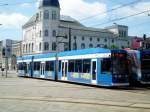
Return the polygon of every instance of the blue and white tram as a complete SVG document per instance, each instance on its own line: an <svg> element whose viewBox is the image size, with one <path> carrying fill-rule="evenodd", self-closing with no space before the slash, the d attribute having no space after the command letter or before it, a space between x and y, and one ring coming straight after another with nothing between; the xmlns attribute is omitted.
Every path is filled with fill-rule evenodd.
<svg viewBox="0 0 150 112"><path fill-rule="evenodd" d="M38 54L26 56L22 56L17 58L18 69L19 75L20 76L24 76L34 78L38 78L51 79L55 79L55 53L50 53L46 54Z"/></svg>
<svg viewBox="0 0 150 112"><path fill-rule="evenodd" d="M56 55L55 53L41 54L39 54L27 56L18 57L17 61L18 65L19 72L19 76L24 76L36 78L40 78L56 80L73 82L80 83L95 85L104 86L125 86L129 85L128 74L127 56L127 52L124 50L112 50L100 48L90 48L92 49L87 49L72 51L61 52ZM57 66L55 65L58 64Z"/></svg>
<svg viewBox="0 0 150 112"><path fill-rule="evenodd" d="M32 76L32 56L31 55L29 56L23 56L17 57L17 65L19 76L33 77Z"/></svg>
<svg viewBox="0 0 150 112"><path fill-rule="evenodd" d="M127 52L123 50L113 50L98 48L91 48L93 49L88 49L73 51L63 52L59 54L59 71L58 80L62 80L66 81L82 83L97 85L104 86L124 86L129 85L128 75L127 58Z"/></svg>

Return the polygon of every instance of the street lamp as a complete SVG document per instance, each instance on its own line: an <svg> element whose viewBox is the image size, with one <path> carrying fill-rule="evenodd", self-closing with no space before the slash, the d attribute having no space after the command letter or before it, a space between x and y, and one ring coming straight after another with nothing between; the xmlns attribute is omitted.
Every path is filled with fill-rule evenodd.
<svg viewBox="0 0 150 112"><path fill-rule="evenodd" d="M59 65L58 58L58 52L59 54L58 47L59 43L65 43L67 42L59 42L58 39L59 38L63 38L67 39L68 38L66 34L65 36L56 36L56 52L55 56L56 60L55 69L56 67L55 74L55 79L57 82L58 74L58 63Z"/></svg>

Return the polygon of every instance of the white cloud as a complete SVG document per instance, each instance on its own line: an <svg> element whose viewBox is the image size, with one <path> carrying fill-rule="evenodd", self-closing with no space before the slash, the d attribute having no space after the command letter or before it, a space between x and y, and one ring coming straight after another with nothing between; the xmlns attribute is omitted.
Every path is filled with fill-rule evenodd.
<svg viewBox="0 0 150 112"><path fill-rule="evenodd" d="M61 14L68 15L74 17L76 19L80 20L80 19L95 15L96 14L103 12L105 12L107 9L106 4L98 2L91 2L93 3L86 2L83 0L60 0ZM100 15L96 17L99 19L103 18L107 15Z"/></svg>
<svg viewBox="0 0 150 112"><path fill-rule="evenodd" d="M24 3L20 5L20 6L24 8L33 6L29 3Z"/></svg>
<svg viewBox="0 0 150 112"><path fill-rule="evenodd" d="M21 28L22 26L29 18L24 15L20 13L15 13L9 14L5 13L1 13L0 16L0 21L2 25L2 28L8 28L12 29Z"/></svg>

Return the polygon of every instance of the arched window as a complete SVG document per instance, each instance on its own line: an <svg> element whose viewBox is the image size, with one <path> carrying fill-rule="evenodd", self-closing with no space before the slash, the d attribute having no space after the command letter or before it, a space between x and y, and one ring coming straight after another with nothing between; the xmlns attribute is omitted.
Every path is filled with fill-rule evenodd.
<svg viewBox="0 0 150 112"><path fill-rule="evenodd" d="M40 29L40 33L39 35L41 38L42 35L42 31Z"/></svg>
<svg viewBox="0 0 150 112"><path fill-rule="evenodd" d="M44 35L45 36L47 37L49 34L48 30L45 30Z"/></svg>
<svg viewBox="0 0 150 112"><path fill-rule="evenodd" d="M28 52L32 51L31 50L31 44L29 44Z"/></svg>
<svg viewBox="0 0 150 112"><path fill-rule="evenodd" d="M33 53L34 46L33 42L32 45L32 51Z"/></svg>
<svg viewBox="0 0 150 112"><path fill-rule="evenodd" d="M57 16L56 11L52 11L52 20L56 20L57 18Z"/></svg>
<svg viewBox="0 0 150 112"><path fill-rule="evenodd" d="M81 45L81 49L85 49L85 44L83 42Z"/></svg>
<svg viewBox="0 0 150 112"><path fill-rule="evenodd" d="M83 42L85 38L84 37L83 35L82 38Z"/></svg>
<svg viewBox="0 0 150 112"><path fill-rule="evenodd" d="M53 30L52 34L54 38L55 36L56 38L56 30Z"/></svg>
<svg viewBox="0 0 150 112"><path fill-rule="evenodd" d="M28 45L26 43L26 54L28 51Z"/></svg>
<svg viewBox="0 0 150 112"><path fill-rule="evenodd" d="M73 50L77 50L77 43L73 43Z"/></svg>
<svg viewBox="0 0 150 112"><path fill-rule="evenodd" d="M44 49L45 51L49 50L49 44L50 43L46 42L44 44Z"/></svg>
<svg viewBox="0 0 150 112"><path fill-rule="evenodd" d="M55 51L56 51L56 43L54 41L52 44L52 50Z"/></svg>
<svg viewBox="0 0 150 112"><path fill-rule="evenodd" d="M23 48L23 53L25 53L25 49L26 45L24 43Z"/></svg>
<svg viewBox="0 0 150 112"><path fill-rule="evenodd" d="M49 19L49 12L50 11L46 10L44 12L44 19Z"/></svg>
<svg viewBox="0 0 150 112"><path fill-rule="evenodd" d="M91 44L90 43L89 48L93 48L93 44Z"/></svg>
<svg viewBox="0 0 150 112"><path fill-rule="evenodd" d="M39 51L43 50L42 49L42 45L43 44L39 43Z"/></svg>
<svg viewBox="0 0 150 112"><path fill-rule="evenodd" d="M90 41L92 41L92 37L90 37Z"/></svg>

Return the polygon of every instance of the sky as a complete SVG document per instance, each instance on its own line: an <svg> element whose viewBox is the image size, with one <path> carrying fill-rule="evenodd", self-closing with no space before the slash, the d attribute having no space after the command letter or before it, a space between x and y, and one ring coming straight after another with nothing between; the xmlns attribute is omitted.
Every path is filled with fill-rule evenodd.
<svg viewBox="0 0 150 112"><path fill-rule="evenodd" d="M88 27L103 28L113 25L114 23L116 24L127 25L129 28L129 35L132 36L137 36L142 37L144 33L145 34L150 37L150 0L59 0L61 9L61 15L67 15L72 17L77 20L81 23ZM9 39L17 40L21 40L22 38L22 25L24 25L38 10L38 4L39 0L0 0L0 40ZM126 17L140 13L145 11L149 11L148 12L135 16L134 16L127 18ZM132 4L125 6L123 5L125 4L130 4L128 3L132 3ZM117 7L123 6L122 5L125 7L119 8ZM125 19L120 20L120 18L124 18L125 16ZM115 9L118 8L119 9L111 11L113 10L111 9ZM111 10L110 12L108 11Z"/></svg>

